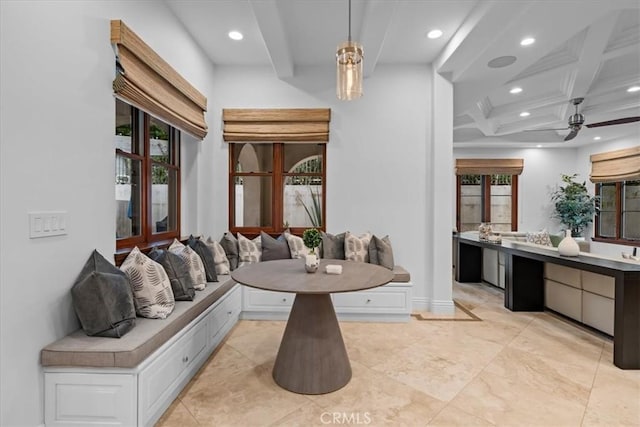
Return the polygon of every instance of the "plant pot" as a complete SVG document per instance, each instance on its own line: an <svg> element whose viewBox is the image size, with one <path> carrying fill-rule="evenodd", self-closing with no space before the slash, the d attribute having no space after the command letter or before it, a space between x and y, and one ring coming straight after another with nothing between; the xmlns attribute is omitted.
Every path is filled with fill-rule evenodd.
<svg viewBox="0 0 640 427"><path fill-rule="evenodd" d="M314 273L318 270L319 266L319 258L314 254L307 254L305 257L305 270L309 273Z"/></svg>
<svg viewBox="0 0 640 427"><path fill-rule="evenodd" d="M580 251L579 245L573 238L571 235L571 230L566 230L565 238L559 243L558 247L558 251L559 255L564 256L578 256Z"/></svg>

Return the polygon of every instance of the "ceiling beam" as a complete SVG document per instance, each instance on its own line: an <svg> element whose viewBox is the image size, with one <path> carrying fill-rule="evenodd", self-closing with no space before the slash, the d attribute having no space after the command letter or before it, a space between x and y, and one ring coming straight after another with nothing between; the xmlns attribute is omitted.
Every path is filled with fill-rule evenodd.
<svg viewBox="0 0 640 427"><path fill-rule="evenodd" d="M388 1L374 1L366 2L362 30L361 28L360 41L363 45L364 53L364 62L363 66L364 76L367 77L372 74L376 66L386 38L387 31L394 15L398 1L396 0Z"/></svg>
<svg viewBox="0 0 640 427"><path fill-rule="evenodd" d="M250 5L253 10L256 20L266 46L272 65L277 76L280 79L293 77L294 73L294 65L290 49L284 29L285 27L278 9L277 0L249 0Z"/></svg>

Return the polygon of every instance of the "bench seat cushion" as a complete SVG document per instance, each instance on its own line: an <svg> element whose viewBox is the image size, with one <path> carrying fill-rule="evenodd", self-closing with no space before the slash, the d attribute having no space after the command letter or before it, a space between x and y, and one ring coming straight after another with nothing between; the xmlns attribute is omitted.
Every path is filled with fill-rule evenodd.
<svg viewBox="0 0 640 427"><path fill-rule="evenodd" d="M407 270L402 267L398 265L395 265L392 271L394 275L392 282L410 282L410 274Z"/></svg>
<svg viewBox="0 0 640 427"><path fill-rule="evenodd" d="M207 283L205 290L196 292L194 301L177 301L173 313L165 319L159 319L137 318L135 327L127 334L120 339L87 336L84 331L80 329L45 347L41 352L41 365L46 366L70 366L132 368L136 366L197 317L216 301L226 294L236 283L227 276L220 275L219 282Z"/></svg>

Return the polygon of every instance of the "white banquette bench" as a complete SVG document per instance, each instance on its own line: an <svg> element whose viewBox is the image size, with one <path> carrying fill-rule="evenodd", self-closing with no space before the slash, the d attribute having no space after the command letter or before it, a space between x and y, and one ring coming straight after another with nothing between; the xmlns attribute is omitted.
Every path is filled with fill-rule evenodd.
<svg viewBox="0 0 640 427"><path fill-rule="evenodd" d="M41 352L44 380L45 426L151 426L156 422L234 326L239 319L286 319L295 295L256 290L235 283L229 276L218 275L219 282L208 283L204 291L197 291L194 301L176 301L174 312L165 319L137 318L135 327L122 338L89 337L80 329L45 347ZM335 310L340 320L387 321L408 321L411 313L411 285L409 272L396 265L393 281L381 287L364 291L333 295Z"/></svg>

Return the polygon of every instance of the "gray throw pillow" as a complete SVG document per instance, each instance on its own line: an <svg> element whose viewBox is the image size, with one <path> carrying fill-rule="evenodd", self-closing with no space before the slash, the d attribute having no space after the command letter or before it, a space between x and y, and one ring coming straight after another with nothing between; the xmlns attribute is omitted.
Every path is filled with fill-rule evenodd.
<svg viewBox="0 0 640 427"><path fill-rule="evenodd" d="M268 234L261 231L262 261L266 261L282 259L290 259L291 257L290 250L286 239L280 240L280 238L277 239L272 237Z"/></svg>
<svg viewBox="0 0 640 427"><path fill-rule="evenodd" d="M344 248L345 242L345 233L341 233L337 235L332 235L321 231L322 240L321 247L321 257L328 259L345 259L345 252Z"/></svg>
<svg viewBox="0 0 640 427"><path fill-rule="evenodd" d="M211 247L207 245L204 241L199 238L190 235L187 244L199 255L205 268L206 282L218 282L215 266L214 255Z"/></svg>
<svg viewBox="0 0 640 427"><path fill-rule="evenodd" d="M392 248L390 240L388 236L386 236L381 239L374 235L371 240L368 247L369 255L369 263L383 266L391 270L394 268L394 261Z"/></svg>
<svg viewBox="0 0 640 427"><path fill-rule="evenodd" d="M220 243L225 251L230 264L230 268L233 272L238 266L239 260L239 244L237 238L233 234L229 232L225 232L223 236L220 241Z"/></svg>
<svg viewBox="0 0 640 427"><path fill-rule="evenodd" d="M167 250L157 249L155 248L147 255L153 260L160 264L165 270L170 281L175 301L193 301L195 294L194 283L190 273L189 264L179 256Z"/></svg>
<svg viewBox="0 0 640 427"><path fill-rule="evenodd" d="M125 274L94 250L82 269L71 290L73 306L82 327L86 334L90 336L96 336L117 338L121 337L135 326L136 315L132 292L129 280Z"/></svg>

